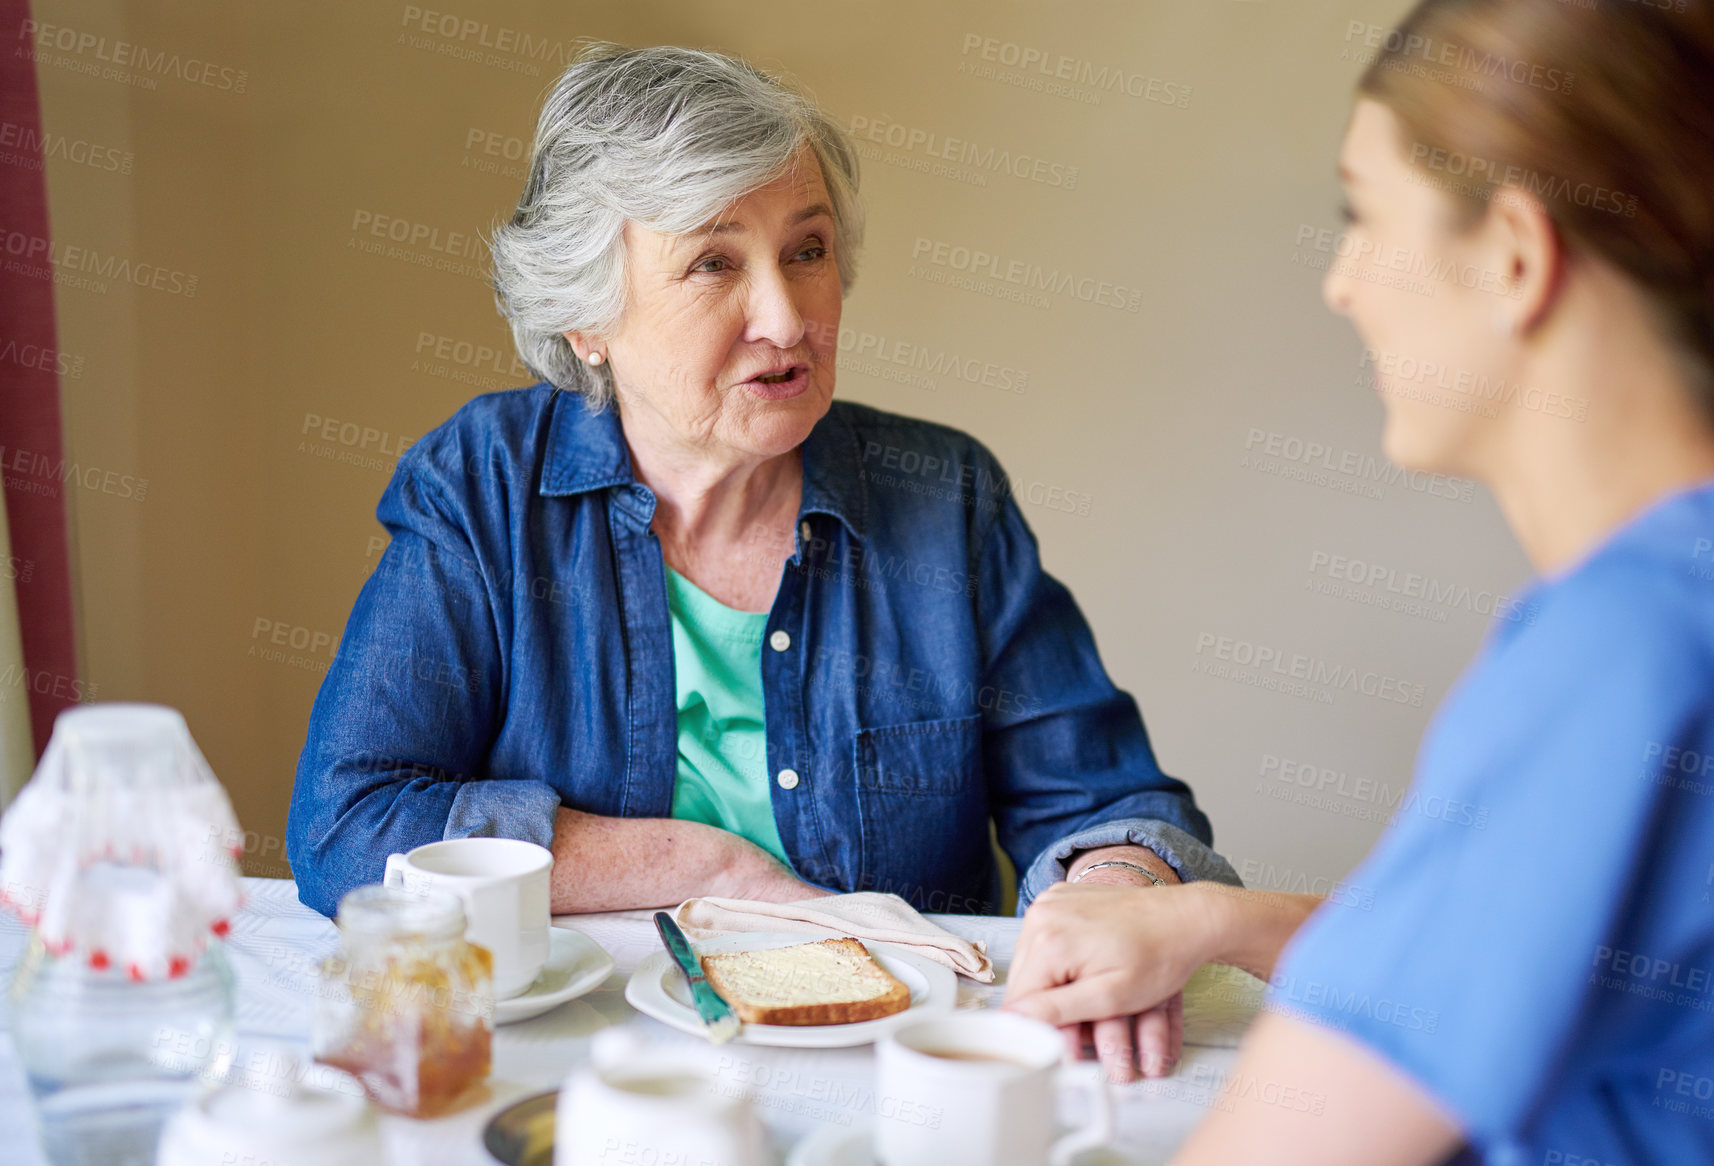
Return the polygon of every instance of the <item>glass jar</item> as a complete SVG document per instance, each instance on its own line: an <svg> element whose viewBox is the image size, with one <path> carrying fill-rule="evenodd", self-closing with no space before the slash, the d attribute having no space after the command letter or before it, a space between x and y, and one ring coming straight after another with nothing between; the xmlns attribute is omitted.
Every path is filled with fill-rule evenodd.
<svg viewBox="0 0 1714 1166"><path fill-rule="evenodd" d="M219 943L242 899L235 856L221 844L239 835L229 801L194 741L182 714L164 706L125 703L84 705L61 712L32 778L0 818L0 898L32 931L8 992L10 1033L32 1093L37 1127L48 1159L58 1166L153 1166L161 1126L169 1114L209 1083L219 1083L232 1061L233 981ZM0 1160L12 1150L0 1130Z"/></svg>
<svg viewBox="0 0 1714 1166"><path fill-rule="evenodd" d="M208 1084L224 1078L232 1058L233 981L218 943L211 943L190 966L171 978L138 981L116 967L100 967L73 955L50 955L40 936L33 934L10 987L10 1029L34 1099L39 1136L48 1160L56 1166L154 1166L160 1128L169 1116Z"/></svg>
<svg viewBox="0 0 1714 1166"><path fill-rule="evenodd" d="M414 1117L430 1117L445 1112L469 1086L487 1078L491 1063L493 1001L491 953L465 939L466 918L461 901L449 892L432 889L408 890L372 884L344 895L337 913L341 947L323 963L312 1037L314 1058L353 1074L380 1108Z"/></svg>

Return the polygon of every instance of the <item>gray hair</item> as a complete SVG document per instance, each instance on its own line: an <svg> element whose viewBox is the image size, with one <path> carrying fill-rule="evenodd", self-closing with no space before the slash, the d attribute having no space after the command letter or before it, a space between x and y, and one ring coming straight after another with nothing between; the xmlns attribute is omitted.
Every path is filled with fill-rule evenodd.
<svg viewBox="0 0 1714 1166"><path fill-rule="evenodd" d="M667 46L637 49L595 42L580 52L551 90L539 117L526 184L512 219L496 228L492 241L494 287L500 312L509 321L518 353L531 371L558 387L583 393L599 409L614 397L610 365L592 367L577 358L564 332L604 333L616 324L625 304L626 275L623 227L628 220L661 234L685 234L707 223L733 202L782 175L805 144L815 152L830 197L837 242L834 252L843 290L850 291L863 230L856 152L848 136L804 95L741 60L718 53Z"/></svg>

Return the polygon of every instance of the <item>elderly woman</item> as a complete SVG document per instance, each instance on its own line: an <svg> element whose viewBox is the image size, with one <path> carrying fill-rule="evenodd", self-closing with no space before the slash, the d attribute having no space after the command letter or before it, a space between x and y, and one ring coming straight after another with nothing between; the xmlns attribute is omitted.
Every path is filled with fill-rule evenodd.
<svg viewBox="0 0 1714 1166"><path fill-rule="evenodd" d="M555 912L652 907L704 893L788 902L834 891L893 891L923 910L994 912L1001 896L988 823L1021 873L1022 903L1064 877L1132 885L1233 877L1185 785L1161 773L1133 700L1110 683L1072 596L1041 568L1035 542L991 453L956 430L833 400L839 319L861 234L855 153L842 133L803 98L739 61L703 51L593 47L570 66L545 102L524 195L493 243L497 296L524 359L547 383L477 398L405 454L377 509L393 540L360 596L314 709L292 799L288 849L303 902L328 913L348 888L380 878L385 855L436 840L482 834L532 840L553 850ZM1150 1040L1159 1053L1176 1044L1165 1009Z"/></svg>

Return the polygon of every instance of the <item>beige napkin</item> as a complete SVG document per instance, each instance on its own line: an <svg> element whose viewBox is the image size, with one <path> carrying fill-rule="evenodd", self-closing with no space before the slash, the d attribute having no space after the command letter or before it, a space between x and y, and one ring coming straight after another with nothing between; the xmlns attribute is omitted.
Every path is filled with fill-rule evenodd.
<svg viewBox="0 0 1714 1166"><path fill-rule="evenodd" d="M991 983L996 977L984 942L966 940L929 921L897 894L861 892L783 903L708 897L688 899L675 910L674 919L691 937L700 939L737 932L835 933L864 940L906 947L980 983Z"/></svg>

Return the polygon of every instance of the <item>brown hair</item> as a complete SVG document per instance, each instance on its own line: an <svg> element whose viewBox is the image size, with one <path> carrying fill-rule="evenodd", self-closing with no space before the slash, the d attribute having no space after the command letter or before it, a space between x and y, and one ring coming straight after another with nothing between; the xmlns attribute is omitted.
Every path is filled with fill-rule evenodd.
<svg viewBox="0 0 1714 1166"><path fill-rule="evenodd" d="M1714 410L1714 0L1421 0L1384 42L1359 84L1359 92L1388 106L1403 125L1406 152L1433 184L1468 199L1469 219L1481 219L1490 200L1512 186L1539 198L1568 247L1599 256L1636 281L1650 295L1666 337L1694 359L1705 405Z"/></svg>

